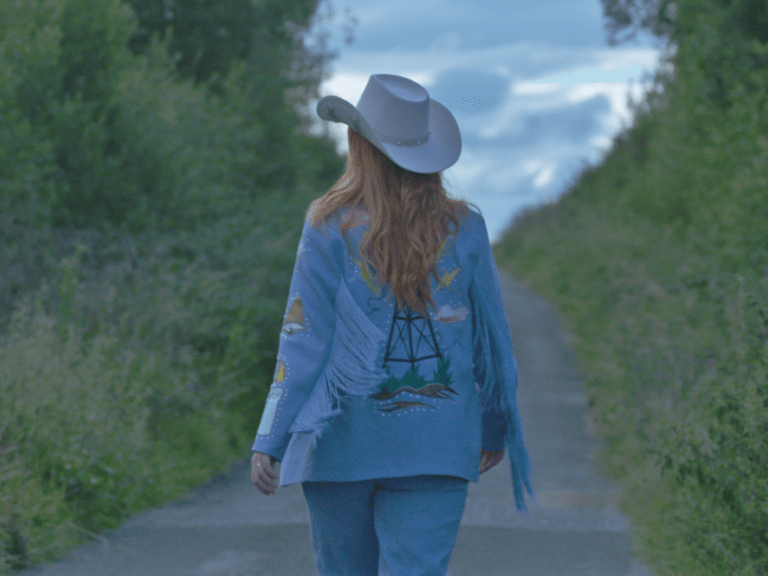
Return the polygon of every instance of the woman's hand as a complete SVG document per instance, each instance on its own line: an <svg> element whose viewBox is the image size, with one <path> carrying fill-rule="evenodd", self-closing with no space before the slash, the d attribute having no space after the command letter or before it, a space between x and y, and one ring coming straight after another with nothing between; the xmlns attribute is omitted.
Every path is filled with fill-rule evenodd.
<svg viewBox="0 0 768 576"><path fill-rule="evenodd" d="M482 474L497 465L503 459L505 452L505 448L500 451L486 451L481 449L480 474Z"/></svg>
<svg viewBox="0 0 768 576"><path fill-rule="evenodd" d="M254 452L251 461L251 478L253 483L263 494L268 495L274 494L278 485L278 478L273 468L276 459L270 455L258 452Z"/></svg>

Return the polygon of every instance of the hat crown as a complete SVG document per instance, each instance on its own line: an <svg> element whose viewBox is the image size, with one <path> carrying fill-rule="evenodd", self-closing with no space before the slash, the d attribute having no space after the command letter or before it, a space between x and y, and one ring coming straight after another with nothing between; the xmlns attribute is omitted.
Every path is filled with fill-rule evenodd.
<svg viewBox="0 0 768 576"><path fill-rule="evenodd" d="M417 83L404 77L384 74L378 74L370 77L367 85L356 107L378 136L385 140L417 141L428 137L429 115L429 96L426 90Z"/></svg>
<svg viewBox="0 0 768 576"><path fill-rule="evenodd" d="M461 137L457 121L446 107L429 97L428 91L412 80L399 76L384 74L378 74L370 77L357 106L337 96L329 95L318 100L317 113L320 118L334 122L344 123L367 140L397 165L412 172L426 174L440 172L456 163L461 153Z"/></svg>

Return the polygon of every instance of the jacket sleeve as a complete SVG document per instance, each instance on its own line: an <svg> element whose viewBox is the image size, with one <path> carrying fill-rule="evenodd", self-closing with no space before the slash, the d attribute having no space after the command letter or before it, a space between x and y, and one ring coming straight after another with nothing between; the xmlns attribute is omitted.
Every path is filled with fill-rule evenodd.
<svg viewBox="0 0 768 576"><path fill-rule="evenodd" d="M504 313L497 271L485 223L482 217L476 227L477 233L477 254L471 291L472 297L474 346L473 351L473 366L477 381L487 389L486 382L489 378L487 356L497 351L490 350L491 338L484 338L491 328L502 329L502 336L505 327L507 338L511 341L508 324ZM482 410L482 449L488 451L498 451L505 448L506 423L502 406L498 403L489 403L486 397ZM495 320L497 326L487 326L487 319L480 313L481 295L497 312ZM509 378L514 377L516 385L516 374L508 373L502 376Z"/></svg>
<svg viewBox="0 0 768 576"><path fill-rule="evenodd" d="M525 511L524 490L533 496L533 492L530 482L530 462L523 438L523 431L517 404L518 371L511 338L511 333L504 309L497 268L483 217L477 225L476 263L470 288L473 320L473 369L476 380L479 384L481 401L483 408L483 448L487 449L505 445L508 449L516 506L521 510Z"/></svg>
<svg viewBox="0 0 768 576"><path fill-rule="evenodd" d="M305 222L297 253L279 345L274 379L270 389L252 450L266 453L282 461L291 437L289 430L297 414L320 378L329 356L335 328L335 301L342 275L343 257L339 240L334 235L326 236L324 232L312 227L308 217Z"/></svg>

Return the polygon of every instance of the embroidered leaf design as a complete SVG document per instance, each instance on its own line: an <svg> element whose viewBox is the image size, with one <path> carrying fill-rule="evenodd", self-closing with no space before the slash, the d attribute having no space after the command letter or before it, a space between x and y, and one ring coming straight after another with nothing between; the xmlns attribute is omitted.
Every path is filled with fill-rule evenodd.
<svg viewBox="0 0 768 576"><path fill-rule="evenodd" d="M450 372L450 366L451 362L450 357L446 356L438 360L438 366L434 374L433 379L435 382L439 382L443 384L447 387L451 386L452 382L452 376Z"/></svg>

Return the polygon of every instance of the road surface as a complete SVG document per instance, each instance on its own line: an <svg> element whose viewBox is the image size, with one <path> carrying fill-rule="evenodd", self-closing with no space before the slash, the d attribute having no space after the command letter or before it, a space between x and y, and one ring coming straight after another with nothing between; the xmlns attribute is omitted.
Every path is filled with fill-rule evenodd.
<svg viewBox="0 0 768 576"><path fill-rule="evenodd" d="M530 293L500 270L500 281L520 371L519 405L531 459L537 502L526 516L514 509L509 466L506 460L470 485L467 505L449 569L449 576L650 576L631 556L628 520L617 511L618 492L613 484L598 474L592 460L599 443L591 432L584 392L556 314L544 300ZM275 496L265 497L250 484L248 461L235 464L229 473L215 478L170 505L140 513L116 529L74 551L58 563L21 573L29 576L316 576L311 546L306 508L300 486L281 487Z"/></svg>

